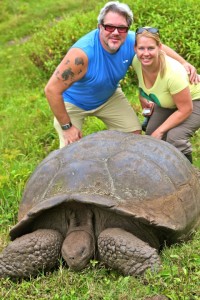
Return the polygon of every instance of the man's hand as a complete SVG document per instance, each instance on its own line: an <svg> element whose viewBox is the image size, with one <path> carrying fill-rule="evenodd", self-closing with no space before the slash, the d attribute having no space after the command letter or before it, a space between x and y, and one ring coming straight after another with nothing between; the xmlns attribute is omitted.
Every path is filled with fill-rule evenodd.
<svg viewBox="0 0 200 300"><path fill-rule="evenodd" d="M197 71L195 67L194 66L187 62L186 62L184 63L183 64L183 65L186 70L188 74L189 78L191 84L196 84L200 82L200 77L197 73Z"/></svg>
<svg viewBox="0 0 200 300"><path fill-rule="evenodd" d="M77 141L82 138L82 133L79 129L72 125L72 127L66 130L63 130L63 135L65 142L65 146L74 142Z"/></svg>

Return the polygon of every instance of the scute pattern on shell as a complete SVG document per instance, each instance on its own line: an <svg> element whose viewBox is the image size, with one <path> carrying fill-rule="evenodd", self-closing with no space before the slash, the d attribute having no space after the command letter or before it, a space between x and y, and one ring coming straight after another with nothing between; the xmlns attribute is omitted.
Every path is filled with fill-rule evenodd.
<svg viewBox="0 0 200 300"><path fill-rule="evenodd" d="M151 137L113 131L102 131L83 138L79 141L59 150L54 151L47 156L36 169L27 184L19 210L19 222L11 231L11 238L20 235L20 228L27 226L36 215L41 211L67 201L75 200L81 202L95 205L109 209L125 215L140 219L148 224L172 229L180 232L184 230L188 224L193 224L200 210L200 200L199 181L193 167L179 151L169 144Z"/></svg>

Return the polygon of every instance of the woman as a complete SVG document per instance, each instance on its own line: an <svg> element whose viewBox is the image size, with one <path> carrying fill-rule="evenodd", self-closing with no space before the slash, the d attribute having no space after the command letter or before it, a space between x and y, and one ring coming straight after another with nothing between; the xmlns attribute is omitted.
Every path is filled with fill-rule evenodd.
<svg viewBox="0 0 200 300"><path fill-rule="evenodd" d="M182 152L189 160L192 164L192 147L189 140L196 130L200 129L200 82L196 84L190 84L187 73L183 66L177 61L166 55L161 49L161 43L158 28L143 27L136 30L136 40L135 49L136 55L133 60L132 64L137 74L139 83L139 95L142 108L150 108L151 112L148 114L150 117L146 130L146 134L156 138L164 140L172 144Z"/></svg>

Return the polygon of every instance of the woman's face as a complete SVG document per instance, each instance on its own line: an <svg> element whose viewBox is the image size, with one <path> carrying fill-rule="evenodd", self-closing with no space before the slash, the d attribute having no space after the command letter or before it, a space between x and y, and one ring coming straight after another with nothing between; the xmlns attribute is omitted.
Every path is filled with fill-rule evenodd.
<svg viewBox="0 0 200 300"><path fill-rule="evenodd" d="M152 38L151 37L139 36L138 34L137 39L137 46L135 46L135 51L139 60L143 66L151 66L158 63L159 56L159 52L161 47L160 45L158 46L156 41Z"/></svg>

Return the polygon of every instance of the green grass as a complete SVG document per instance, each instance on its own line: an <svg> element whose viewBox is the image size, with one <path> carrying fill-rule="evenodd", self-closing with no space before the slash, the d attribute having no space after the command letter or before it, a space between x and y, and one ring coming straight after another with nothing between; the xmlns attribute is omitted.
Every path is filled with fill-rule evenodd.
<svg viewBox="0 0 200 300"><path fill-rule="evenodd" d="M25 41L31 33L32 34L43 28L44 25L48 23L52 25L67 15L73 14L77 9L84 8L90 9L90 3L85 0L75 0L77 1L69 0L62 0L58 1L46 0L39 1L31 0L27 1L21 0L13 0L7 1L5 0L0 2L0 8L1 12L0 19L0 41L3 43L7 42L12 45L15 40ZM95 5L92 3L91 8Z"/></svg>
<svg viewBox="0 0 200 300"><path fill-rule="evenodd" d="M0 4L0 120L0 250L4 248L8 241L8 234L10 229L17 221L18 206L27 180L35 168L44 157L53 150L58 148L58 139L52 125L52 115L44 95L44 87L52 71L73 40L96 26L96 18L102 3L97 3L93 0L89 1L55 0L30 1L16 0L10 1L2 0ZM83 299L122 300L135 299L139 300L149 296L160 294L168 296L171 300L195 300L200 298L199 280L200 260L199 250L200 246L200 232L199 229L191 241L182 245L177 245L163 250L161 257L163 264L163 269L157 274L148 273L142 278L124 277L92 260L87 269L79 273L71 272L61 264L57 270L45 274L41 274L36 278L19 282L13 282L7 279L0 281L0 299ZM135 19L134 28L140 25L159 25L162 34L163 42L172 47L186 58L200 70L200 56L199 15L195 13L199 11L200 5L196 0L171 0L167 2L163 0L142 1L138 0L133 1L126 1L134 11ZM140 109L137 97L137 90L134 84L133 74L130 70L128 75L122 82L122 86L130 101L140 117ZM88 118L85 123L83 131L85 135L105 128L104 124L95 118ZM194 158L194 165L200 167L200 131L192 139Z"/></svg>
<svg viewBox="0 0 200 300"><path fill-rule="evenodd" d="M94 261L91 261L90 265L84 270L78 273L71 272L65 268L60 263L60 267L52 273L43 274L39 274L37 278L28 281L22 280L19 284L8 280L2 280L1 285L1 299L59 299L86 300L90 299L101 300L140 300L144 299L148 296L157 295L164 295L174 300L185 299L192 300L199 299L200 295L199 284L199 275L200 263L199 250L200 234L196 234L192 242L182 245L181 248L176 246L167 249L162 253L163 270L156 274L149 273L145 276L137 279L130 276L123 276L109 269L105 269L102 265L98 264Z"/></svg>

